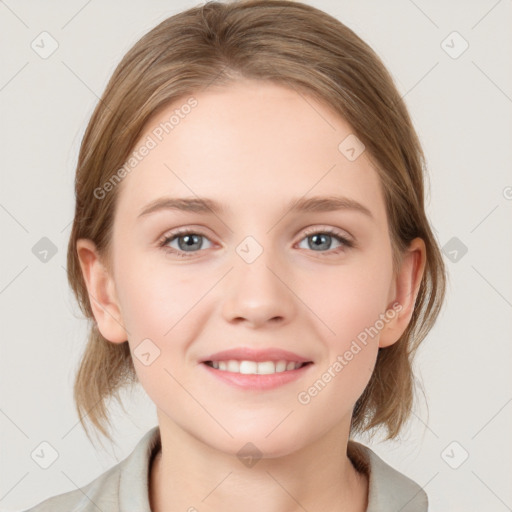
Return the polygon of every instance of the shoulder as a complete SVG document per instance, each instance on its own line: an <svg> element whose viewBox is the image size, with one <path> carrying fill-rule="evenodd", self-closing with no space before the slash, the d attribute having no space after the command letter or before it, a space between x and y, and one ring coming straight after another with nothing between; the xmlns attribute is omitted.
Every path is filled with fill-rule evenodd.
<svg viewBox="0 0 512 512"><path fill-rule="evenodd" d="M402 512L428 512L428 498L421 486L383 461L378 455L369 448L357 442L350 440L348 446L348 455L356 469L367 473L369 479L368 512L394 512L398 510Z"/></svg>
<svg viewBox="0 0 512 512"><path fill-rule="evenodd" d="M78 489L51 497L23 512L88 512L94 510L102 510L103 512L118 511L117 499L116 492L119 485L119 480L121 469L122 461L86 485Z"/></svg>
<svg viewBox="0 0 512 512"><path fill-rule="evenodd" d="M150 512L148 493L148 478L149 462L154 451L160 443L159 427L154 427L144 435L130 455L86 485L78 489L51 497L23 512L96 512L100 510L104 512Z"/></svg>

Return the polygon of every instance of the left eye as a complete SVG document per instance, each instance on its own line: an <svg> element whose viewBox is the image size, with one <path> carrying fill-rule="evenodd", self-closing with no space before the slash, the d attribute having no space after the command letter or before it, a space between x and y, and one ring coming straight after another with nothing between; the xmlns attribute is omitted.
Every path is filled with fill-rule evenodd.
<svg viewBox="0 0 512 512"><path fill-rule="evenodd" d="M334 252L339 252L339 248L349 247L353 246L352 242L347 239L336 232L329 230L322 231L317 231L307 234L300 242L309 240L311 241L306 248L318 252L327 252L320 249L324 249L331 250L331 247L333 239L339 243L339 245Z"/></svg>

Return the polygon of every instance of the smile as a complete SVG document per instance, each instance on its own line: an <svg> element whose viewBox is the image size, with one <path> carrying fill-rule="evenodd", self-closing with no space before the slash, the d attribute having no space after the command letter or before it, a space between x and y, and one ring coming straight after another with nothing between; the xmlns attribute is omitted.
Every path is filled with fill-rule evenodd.
<svg viewBox="0 0 512 512"><path fill-rule="evenodd" d="M278 361L267 361L233 360L226 360L224 361L205 361L205 364L215 369L226 372L242 374L249 375L247 374L266 375L285 372L298 369L310 363L305 363L282 360Z"/></svg>

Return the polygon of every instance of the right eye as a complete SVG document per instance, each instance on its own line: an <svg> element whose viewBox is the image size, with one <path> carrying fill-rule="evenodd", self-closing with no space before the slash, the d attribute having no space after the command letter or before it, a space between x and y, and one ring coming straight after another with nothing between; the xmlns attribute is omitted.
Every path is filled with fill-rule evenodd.
<svg viewBox="0 0 512 512"><path fill-rule="evenodd" d="M166 234L159 244L164 250L181 257L190 257L188 253L194 253L199 252L199 250L203 248L203 239L209 240L205 234L189 229L182 229ZM177 242L177 247L172 247L170 244Z"/></svg>

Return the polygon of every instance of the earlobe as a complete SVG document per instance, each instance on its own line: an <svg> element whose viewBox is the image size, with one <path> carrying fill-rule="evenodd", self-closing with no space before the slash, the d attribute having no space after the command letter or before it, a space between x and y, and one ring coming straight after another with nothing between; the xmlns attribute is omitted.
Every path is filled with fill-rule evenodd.
<svg viewBox="0 0 512 512"><path fill-rule="evenodd" d="M415 238L410 244L403 255L400 267L395 278L393 294L388 309L391 319L381 332L379 343L379 347L383 348L391 345L398 341L410 323L425 268L426 260L426 250L424 241L420 238Z"/></svg>
<svg viewBox="0 0 512 512"><path fill-rule="evenodd" d="M86 284L92 311L99 330L103 337L114 343L121 343L127 340L127 333L123 324L121 312L115 290L114 282L101 260L95 245L91 240L85 239L79 239L77 242L77 252L84 280Z"/></svg>

